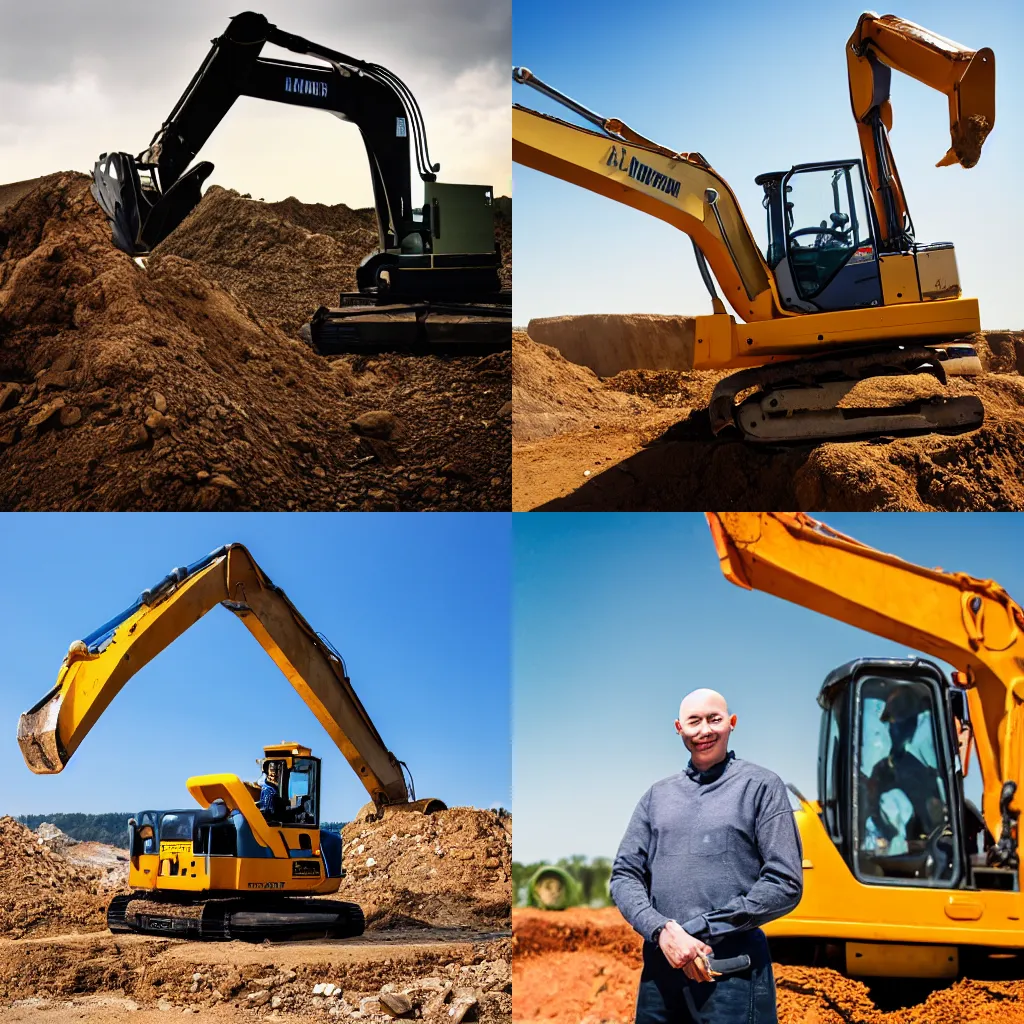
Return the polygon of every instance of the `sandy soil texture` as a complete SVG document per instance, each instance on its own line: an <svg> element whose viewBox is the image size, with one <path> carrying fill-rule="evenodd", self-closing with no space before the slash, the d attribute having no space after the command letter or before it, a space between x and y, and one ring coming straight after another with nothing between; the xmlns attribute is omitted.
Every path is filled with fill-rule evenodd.
<svg viewBox="0 0 1024 1024"><path fill-rule="evenodd" d="M501 1024L511 1016L511 818L488 811L454 807L430 816L404 811L389 811L381 821L354 820L344 831L346 877L336 899L359 902L367 918L367 933L358 938L326 942L202 943L135 935L111 935L105 929L105 909L113 890L104 887L110 854L96 849L100 844L69 844L50 834L49 844L10 817L0 818L0 1021L57 1022L80 1020L96 1024L146 1020L169 1011L194 1013L211 1020L237 1020L239 1013L287 1021L344 1019L381 1024L398 1016L448 1024Z"/></svg>
<svg viewBox="0 0 1024 1024"><path fill-rule="evenodd" d="M337 291L354 289L354 265L375 242L366 211L302 204L293 199L268 205L213 187L190 217L162 244L143 270L110 243L109 229L83 175L69 172L0 188L0 510L492 510L510 507L511 355L320 357L298 338L298 327L321 302L337 303ZM498 211L495 234L506 246L506 278L511 276L511 220ZM367 413L379 414L369 431L359 419Z"/></svg>
<svg viewBox="0 0 1024 1024"><path fill-rule="evenodd" d="M629 1024L634 1018L634 1005L640 970L640 940L615 909L599 910L573 909L558 913L513 909L513 979L516 1021L552 1024ZM921 991L919 1002L904 989L906 1006L879 1009L868 986L827 969L774 965L780 1024L1022 1024L1024 1020L1024 981L982 981L963 979L927 993Z"/></svg>
<svg viewBox="0 0 1024 1024"><path fill-rule="evenodd" d="M990 332L974 338L987 371L981 378L953 378L945 393L933 378L922 376L864 382L844 400L876 406L927 394L979 395L985 405L986 420L981 428L964 434L941 434L786 447L755 446L711 436L705 409L721 372L629 369L603 379L521 332L513 333L513 509L518 510L626 511L631 510L794 510L807 511L946 510L1024 510L1024 376L1024 333Z"/></svg>

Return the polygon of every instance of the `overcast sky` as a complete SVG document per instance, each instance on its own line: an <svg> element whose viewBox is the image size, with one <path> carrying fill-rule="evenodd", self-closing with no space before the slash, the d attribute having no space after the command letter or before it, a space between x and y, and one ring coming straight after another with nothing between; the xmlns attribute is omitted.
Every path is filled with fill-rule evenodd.
<svg viewBox="0 0 1024 1024"><path fill-rule="evenodd" d="M113 0L56 0L43 4L0 0L0 184L68 169L90 172L100 152L120 150L136 154L144 150L218 37L243 6L235 0L179 0L171 6ZM498 194L511 194L509 54L511 47L511 0L402 0L381 6L353 0L305 0L301 3L261 0L252 6L283 30L392 70L408 85L423 111L432 160L440 163L439 181L492 185ZM357 128L324 112L241 97L198 155L216 166L209 181L272 201L293 195L302 200L368 206L373 202L367 161ZM269 45L263 55L318 63ZM422 186L414 176L413 202L422 203Z"/></svg>

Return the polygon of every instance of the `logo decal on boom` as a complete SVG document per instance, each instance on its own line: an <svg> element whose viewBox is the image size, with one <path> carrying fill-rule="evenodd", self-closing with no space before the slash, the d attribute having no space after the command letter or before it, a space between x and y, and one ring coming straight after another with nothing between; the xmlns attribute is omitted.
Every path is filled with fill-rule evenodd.
<svg viewBox="0 0 1024 1024"><path fill-rule="evenodd" d="M678 198L681 186L680 182L663 173L658 172L651 167L638 161L636 157L630 156L624 146L612 146L606 161L606 166L625 171L629 177L644 185L654 188L665 193L673 198Z"/></svg>
<svg viewBox="0 0 1024 1024"><path fill-rule="evenodd" d="M319 98L327 98L328 90L328 83L308 80L289 76L285 76L285 92L315 96Z"/></svg>

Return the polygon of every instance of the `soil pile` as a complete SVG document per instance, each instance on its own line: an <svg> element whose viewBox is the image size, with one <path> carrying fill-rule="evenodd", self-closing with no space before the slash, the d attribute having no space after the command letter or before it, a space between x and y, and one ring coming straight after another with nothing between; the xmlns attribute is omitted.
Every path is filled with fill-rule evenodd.
<svg viewBox="0 0 1024 1024"><path fill-rule="evenodd" d="M710 435L706 410L711 393L723 373L662 370L627 370L592 383L593 393L571 391L574 415L555 435L519 442L519 405L514 402L515 509L561 510L761 510L842 511L1024 510L1024 343L1024 333L988 332L975 339L987 372L979 378L953 378L945 390L928 376L864 382L842 404L884 405L912 394L978 395L985 405L986 421L979 429L964 434L935 434L784 447L756 446ZM514 385L532 396L523 421L534 422L547 412L557 426L562 397L559 380L545 381L537 360L519 360ZM606 411L608 399L627 395L642 404L629 420Z"/></svg>
<svg viewBox="0 0 1024 1024"><path fill-rule="evenodd" d="M511 940L507 938L468 942L438 939L416 943L411 934L377 943L370 936L348 943L290 943L282 946L233 943L186 943L145 936L77 936L45 943L0 943L0 1000L22 1007L30 1019L62 1021L71 1018L101 1021L123 1021L127 1012L147 1021L146 1008L164 1011L185 1009L211 1020L238 1021L240 1009L255 1017L299 1022L351 1019L383 1024L394 1017L393 1007L429 1022L478 1021L491 1024L511 1019Z"/></svg>
<svg viewBox="0 0 1024 1024"><path fill-rule="evenodd" d="M529 321L527 332L534 341L557 348L570 361L590 368L600 376L611 376L623 370L639 368L681 370L691 370L694 364L695 319L691 317L650 314L589 314L534 319Z"/></svg>
<svg viewBox="0 0 1024 1024"><path fill-rule="evenodd" d="M274 211L219 189L193 213L214 253L228 244L207 219L207 209L246 204L260 216L226 249L237 262L244 248L255 264L247 300L207 276L198 263L166 251L152 256L145 271L111 245L105 217L90 196L85 175L66 173L45 177L0 215L0 510L447 510L508 508L510 489L510 352L477 358L393 356L324 360L280 327L294 323L298 282L314 279L300 264L319 260L326 245L340 261L342 248L333 235L289 225ZM282 256L275 239L293 254L293 284L269 287L266 307L261 307L263 264L269 269ZM354 421L367 412L379 413L390 425L386 437L366 434ZM328 233L354 212L330 208ZM319 301L311 293L303 302L307 315ZM275 205L288 212L295 200ZM197 261L204 247L194 238Z"/></svg>
<svg viewBox="0 0 1024 1024"><path fill-rule="evenodd" d="M453 808L428 815L411 811L388 811L382 821L354 821L344 828L343 864L347 873L337 897L361 905L370 928L385 929L411 926L508 928L511 902L511 818L493 812L469 808Z"/></svg>
<svg viewBox="0 0 1024 1024"><path fill-rule="evenodd" d="M627 1024L632 1021L641 965L640 941L614 908L594 911L578 908L559 913L517 908L513 912L514 985L517 1021L543 1021L547 1024ZM1024 1024L1024 982L963 980L932 992L915 1004L886 1011L877 1007L867 986L828 969L774 965L780 1024L995 1024Z"/></svg>
<svg viewBox="0 0 1024 1024"><path fill-rule="evenodd" d="M205 277L222 284L259 315L275 322L288 336L295 336L318 306L337 306L339 293L357 291L356 270L362 259L379 247L374 209L351 209L345 205L303 204L293 197L274 203L263 203L218 186L211 186L188 218L154 250L154 254L173 255L192 261ZM495 213L495 233L507 265L507 287L511 288L511 223L499 212Z"/></svg>
<svg viewBox="0 0 1024 1024"><path fill-rule="evenodd" d="M651 402L606 389L596 375L588 368L569 361L556 349L533 341L525 332L515 331L513 335L512 366L513 440L530 441L589 426L603 418L640 413L651 408Z"/></svg>
<svg viewBox="0 0 1024 1024"><path fill-rule="evenodd" d="M9 816L0 817L0 935L10 938L35 937L82 931L97 931L106 929L106 907L110 896L102 889L106 873L94 867L80 865L51 849L32 831Z"/></svg>

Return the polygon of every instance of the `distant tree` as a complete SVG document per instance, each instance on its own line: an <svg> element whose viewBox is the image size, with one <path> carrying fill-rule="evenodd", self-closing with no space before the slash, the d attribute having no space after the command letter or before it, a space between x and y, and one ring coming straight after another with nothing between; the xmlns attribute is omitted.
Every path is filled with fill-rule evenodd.
<svg viewBox="0 0 1024 1024"><path fill-rule="evenodd" d="M127 846L127 822L133 812L99 814L65 813L22 815L16 819L34 831L43 822L50 822L69 836L77 840L99 842L123 848Z"/></svg>

